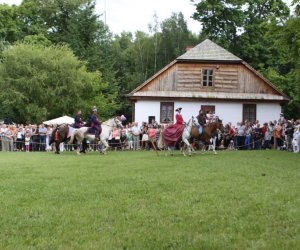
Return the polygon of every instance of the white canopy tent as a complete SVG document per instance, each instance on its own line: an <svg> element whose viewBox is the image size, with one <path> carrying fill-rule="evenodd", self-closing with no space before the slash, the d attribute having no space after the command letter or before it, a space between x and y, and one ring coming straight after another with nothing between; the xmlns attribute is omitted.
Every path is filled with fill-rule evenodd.
<svg viewBox="0 0 300 250"><path fill-rule="evenodd" d="M74 118L67 116L63 116L58 118L57 118L43 122L43 124L50 125L54 125L69 124L69 125L74 124Z"/></svg>

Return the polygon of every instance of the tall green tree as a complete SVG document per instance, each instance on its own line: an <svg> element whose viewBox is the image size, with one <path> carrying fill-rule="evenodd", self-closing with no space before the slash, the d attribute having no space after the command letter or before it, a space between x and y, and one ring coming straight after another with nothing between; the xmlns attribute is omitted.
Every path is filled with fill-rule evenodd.
<svg viewBox="0 0 300 250"><path fill-rule="evenodd" d="M188 29L186 20L185 20L183 15L180 11L179 13L173 13L171 17L164 20L161 24L161 40L159 52L160 58L157 60L161 63L158 68L161 68L166 65L172 61L177 57L185 52L186 47L191 45L195 45L192 34Z"/></svg>
<svg viewBox="0 0 300 250"><path fill-rule="evenodd" d="M193 15L193 18L201 23L202 27L202 36L209 38L212 40L217 41L225 47L229 48L230 46L234 47L238 34L242 31L244 20L243 6L244 2L243 0L204 0L199 2L194 0L191 1L195 3L196 11Z"/></svg>
<svg viewBox="0 0 300 250"><path fill-rule="evenodd" d="M65 46L53 46L45 47L40 45L36 45L20 43L20 44L13 46L3 52L3 62L0 66L0 88L5 90L0 93L1 116L7 116L12 118L17 122L40 122L45 119L52 118L66 114L72 115L78 108L86 110L90 110L91 104L103 107L109 103L111 107L103 110L102 115L109 116L112 112L118 108L114 101L114 96L109 96L105 95L108 85L101 80L101 75L96 72L92 73L87 71L85 64L77 59L69 48Z"/></svg>
<svg viewBox="0 0 300 250"><path fill-rule="evenodd" d="M49 0L24 0L19 8L23 18L22 19L24 32L29 35L45 34L47 38L55 44L60 44L64 43L69 45L77 56L81 59L88 60L90 56L94 54L95 50L95 47L100 40L105 38L106 27L104 26L103 22L99 21L99 16L95 14L95 0L59 0L55 1Z"/></svg>
<svg viewBox="0 0 300 250"><path fill-rule="evenodd" d="M269 40L273 41L272 48L275 48L279 52L276 56L277 60L273 64L263 71L263 73L291 98L289 104L283 108L288 118L300 118L300 60L299 62L300 54L300 16L291 16L287 22L284 25L274 26L269 31L267 35Z"/></svg>

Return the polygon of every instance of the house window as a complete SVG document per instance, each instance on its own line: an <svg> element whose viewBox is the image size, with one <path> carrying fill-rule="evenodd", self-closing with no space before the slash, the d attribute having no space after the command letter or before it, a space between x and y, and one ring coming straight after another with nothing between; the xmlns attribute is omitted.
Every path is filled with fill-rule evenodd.
<svg viewBox="0 0 300 250"><path fill-rule="evenodd" d="M203 78L202 76L202 80L203 86L208 87L214 86L213 85L213 70L211 69L204 69L202 72Z"/></svg>
<svg viewBox="0 0 300 250"><path fill-rule="evenodd" d="M243 107L243 121L248 120L246 121L255 122L256 120L256 104L244 104Z"/></svg>
<svg viewBox="0 0 300 250"><path fill-rule="evenodd" d="M174 103L172 102L162 102L160 108L160 123L171 123L173 122L174 112Z"/></svg>

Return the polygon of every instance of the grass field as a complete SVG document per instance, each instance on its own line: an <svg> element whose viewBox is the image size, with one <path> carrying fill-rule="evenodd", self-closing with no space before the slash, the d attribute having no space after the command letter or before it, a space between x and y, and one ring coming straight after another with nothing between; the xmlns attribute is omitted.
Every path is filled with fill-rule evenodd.
<svg viewBox="0 0 300 250"><path fill-rule="evenodd" d="M191 157L184 157L177 153L172 157L165 157L162 152L158 158L154 152L109 152L106 156L95 153L79 156L72 152L55 155L51 153L0 153L0 249L300 249L300 155L278 151L253 151L221 152L217 155L209 154L198 154Z"/></svg>

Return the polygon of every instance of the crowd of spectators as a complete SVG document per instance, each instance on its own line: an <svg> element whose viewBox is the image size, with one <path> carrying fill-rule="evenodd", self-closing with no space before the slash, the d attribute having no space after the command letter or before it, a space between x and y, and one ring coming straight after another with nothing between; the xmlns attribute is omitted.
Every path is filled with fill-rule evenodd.
<svg viewBox="0 0 300 250"><path fill-rule="evenodd" d="M299 152L300 144L300 121L286 120L282 115L278 120L262 123L261 125L259 121L251 122L247 121L238 123L235 126L230 123L225 124L223 133L219 137L217 148L221 149L236 150L266 150L271 149L286 150L292 152ZM53 127L42 124L38 125L10 125L2 124L0 130L0 146L2 151L23 151L27 152L34 151L53 151L53 147L49 144L52 135ZM113 128L108 142L113 150L160 150L164 148L163 142L160 135L165 126L158 124L154 119L149 123L144 122L140 125L136 122L126 124L123 129ZM72 146L67 144L61 146L61 150L72 150ZM194 140L193 144L195 147L199 145L199 141ZM89 142L91 148L95 149L92 145L93 142ZM206 122L210 122L210 117Z"/></svg>
<svg viewBox="0 0 300 250"><path fill-rule="evenodd" d="M277 120L266 122L261 125L259 121L252 122L246 121L243 123L237 123L235 127L230 123L226 124L224 128L223 138L220 144L220 148L228 148L234 150L253 150L251 149L259 150L263 149L267 150L271 149L286 150L292 152L299 152L300 140L300 122L292 120L285 120L283 117Z"/></svg>
<svg viewBox="0 0 300 250"><path fill-rule="evenodd" d="M14 124L2 124L0 128L0 138L1 142L0 146L2 151L27 151L25 152L34 151L52 151L52 147L49 143L52 133L53 126L47 126L47 127L43 124L38 125L34 124L25 125L21 124L16 125Z"/></svg>

